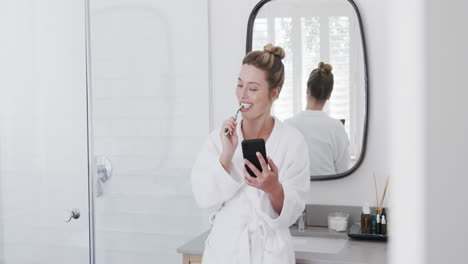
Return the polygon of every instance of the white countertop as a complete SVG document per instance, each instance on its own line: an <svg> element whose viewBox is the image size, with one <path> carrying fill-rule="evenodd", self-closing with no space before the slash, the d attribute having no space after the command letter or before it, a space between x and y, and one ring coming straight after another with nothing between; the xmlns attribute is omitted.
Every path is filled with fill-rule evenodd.
<svg viewBox="0 0 468 264"><path fill-rule="evenodd" d="M376 264L383 264L387 263L387 243L378 241L364 241L348 239L346 233L339 233L328 230L328 228L320 227L310 227L308 226L305 232L297 231L296 227L292 226L290 229L293 236L300 234L300 236L297 236L299 242L302 235L305 239L308 236L320 238L341 238L345 240L344 243L339 245L340 249L335 253L332 251L321 248L319 252L311 252L304 247L300 247L295 251L296 263L305 264L317 264L321 263L334 264L344 263L351 264L361 263ZM206 231L188 242L177 249L177 253L184 254L202 255L204 250L205 241L210 231Z"/></svg>

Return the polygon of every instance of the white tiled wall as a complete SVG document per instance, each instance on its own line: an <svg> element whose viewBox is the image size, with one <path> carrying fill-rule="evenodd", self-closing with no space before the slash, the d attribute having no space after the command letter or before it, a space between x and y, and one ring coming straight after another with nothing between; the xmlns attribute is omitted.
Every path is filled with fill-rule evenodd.
<svg viewBox="0 0 468 264"><path fill-rule="evenodd" d="M209 132L208 95L208 44L207 1L183 1L171 2L158 0L118 1L91 0L92 64L92 102L94 155L107 157L113 165L113 175L103 186L103 195L95 198L97 264L142 263L182 263L182 256L176 253L177 248L198 234L208 229L207 216L196 206L191 190L189 173L196 155Z"/></svg>

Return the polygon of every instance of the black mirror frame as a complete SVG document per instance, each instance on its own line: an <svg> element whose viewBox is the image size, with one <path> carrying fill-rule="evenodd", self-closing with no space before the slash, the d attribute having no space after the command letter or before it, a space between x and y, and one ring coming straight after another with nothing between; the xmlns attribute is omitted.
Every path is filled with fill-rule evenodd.
<svg viewBox="0 0 468 264"><path fill-rule="evenodd" d="M366 110L364 120L364 130L362 147L361 154L359 158L352 168L346 171L335 175L311 176L311 181L316 181L333 180L342 178L348 176L354 172L359 168L363 161L366 153L368 132L369 112L370 108L369 103L369 89L368 66L367 52L363 26L363 25L360 13L357 6L353 0L342 0L350 3L356 13L358 19L361 36L361 39L363 47L364 71L365 79L365 100L366 104L365 109ZM257 3L251 12L249 17L247 29L246 46L246 54L252 51L253 30L255 19L259 11L264 5L273 0L262 0L258 3Z"/></svg>

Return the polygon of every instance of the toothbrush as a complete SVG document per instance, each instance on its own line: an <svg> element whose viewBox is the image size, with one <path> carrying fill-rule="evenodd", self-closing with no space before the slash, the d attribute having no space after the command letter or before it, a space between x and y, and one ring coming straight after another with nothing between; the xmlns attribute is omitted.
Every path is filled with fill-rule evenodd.
<svg viewBox="0 0 468 264"><path fill-rule="evenodd" d="M237 119L238 114L240 110L244 108L244 105L242 104L240 104L240 106L235 115L235 119ZM227 129L226 128L224 135L227 135L225 136L229 135L230 131Z"/></svg>

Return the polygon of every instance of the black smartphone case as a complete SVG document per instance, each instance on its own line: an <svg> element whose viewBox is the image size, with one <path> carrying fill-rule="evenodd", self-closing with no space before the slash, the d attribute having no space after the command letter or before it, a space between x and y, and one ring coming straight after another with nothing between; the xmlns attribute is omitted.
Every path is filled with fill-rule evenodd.
<svg viewBox="0 0 468 264"><path fill-rule="evenodd" d="M248 160L253 164L256 165L254 166L260 170L258 171L262 171L262 168L260 162L256 156L256 152L260 152L262 155L266 163L268 164L268 162L266 154L265 141L261 138L259 139L243 140L241 144L242 144L243 157ZM252 177L256 177L256 176L250 168L246 165L245 164L246 169L248 172Z"/></svg>

